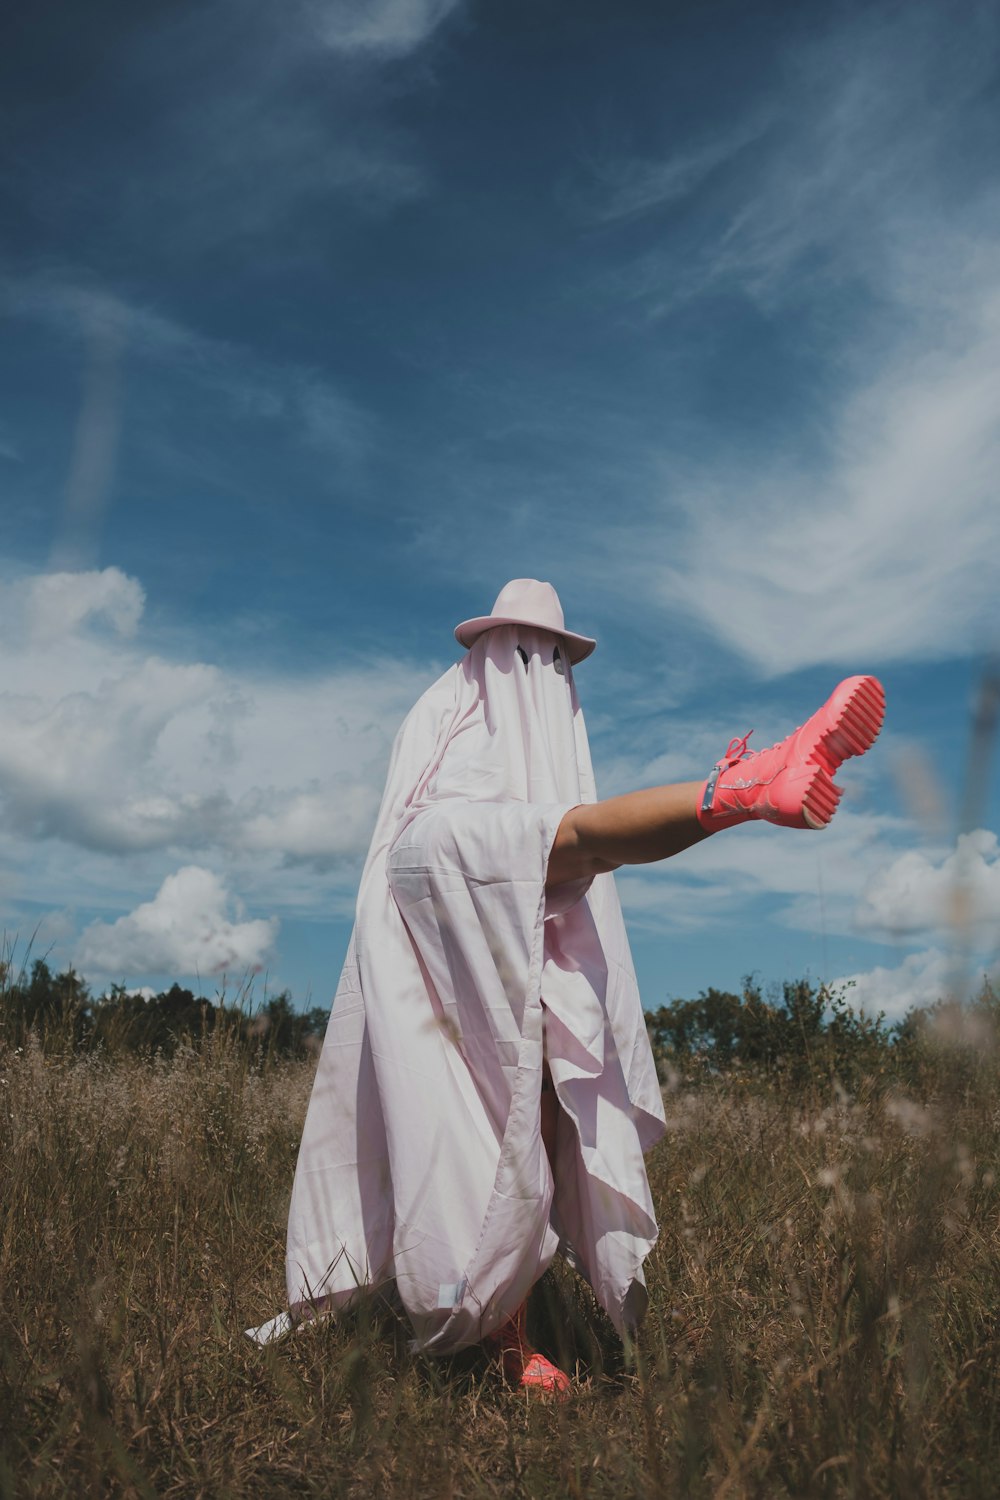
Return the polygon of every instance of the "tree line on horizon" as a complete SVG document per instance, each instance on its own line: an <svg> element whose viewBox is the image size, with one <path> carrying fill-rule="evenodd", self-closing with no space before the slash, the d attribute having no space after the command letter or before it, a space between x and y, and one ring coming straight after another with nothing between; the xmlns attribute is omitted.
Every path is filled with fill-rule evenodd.
<svg viewBox="0 0 1000 1500"><path fill-rule="evenodd" d="M153 996L114 984L106 993L95 996L84 979L71 967L55 975L44 959L38 959L15 976L7 965L0 964L0 1036L11 1046L23 1046L33 1033L44 1049L147 1053L171 1056L182 1043L198 1044L224 1030L250 1053L263 1058L305 1058L318 1050L329 1016L329 1006L297 1011L287 989L256 1004L210 999L176 983Z"/></svg>
<svg viewBox="0 0 1000 1500"><path fill-rule="evenodd" d="M646 1024L661 1076L686 1081L739 1073L800 1086L826 1080L854 1092L862 1083L931 1088L947 1072L953 1084L997 1066L1000 1035L1000 996L985 977L980 992L963 1004L944 995L930 1006L912 1006L902 1019L890 1024L882 1013L872 1016L852 1006L845 993L803 978L768 987L767 994L752 974L744 978L739 995L710 987L693 1000L675 999L646 1015Z"/></svg>
<svg viewBox="0 0 1000 1500"><path fill-rule="evenodd" d="M913 1008L895 1024L852 1007L845 995L803 978L764 989L753 975L745 977L739 994L710 987L693 999L676 998L645 1014L646 1024L660 1076L667 1084L691 1083L740 1074L798 1085L825 1079L853 1091L863 1080L915 1084L930 1070L939 1069L941 1045L964 1040L965 1069L995 1066L1000 1025L1000 997L985 980L978 997L961 1007L944 999L929 1007ZM242 993L236 1002L206 997L176 983L153 996L116 985L97 996L72 967L55 974L43 958L15 974L10 964L0 962L0 1040L16 1049L35 1035L43 1050L173 1055L181 1044L198 1045L222 1034L245 1050L251 1061L308 1059L318 1053L329 1018L329 1006L297 1010L287 989L254 1005Z"/></svg>

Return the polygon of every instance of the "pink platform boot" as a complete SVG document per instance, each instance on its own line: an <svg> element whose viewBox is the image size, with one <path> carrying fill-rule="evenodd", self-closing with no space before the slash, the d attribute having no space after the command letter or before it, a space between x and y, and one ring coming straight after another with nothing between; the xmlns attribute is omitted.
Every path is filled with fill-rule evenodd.
<svg viewBox="0 0 1000 1500"><path fill-rule="evenodd" d="M841 682L823 707L781 743L760 752L746 750L749 734L731 742L724 758L716 764L699 797L698 820L709 832L751 819L763 819L783 826L819 829L830 823L843 791L833 783L833 775L845 759L865 753L877 737L884 718L885 695L881 683L872 676L854 676Z"/></svg>
<svg viewBox="0 0 1000 1500"><path fill-rule="evenodd" d="M526 1329L526 1304L522 1306L495 1334L484 1341L491 1352L499 1356L505 1379L510 1384L535 1393L564 1400L570 1395L571 1379L543 1355L533 1349L528 1341Z"/></svg>

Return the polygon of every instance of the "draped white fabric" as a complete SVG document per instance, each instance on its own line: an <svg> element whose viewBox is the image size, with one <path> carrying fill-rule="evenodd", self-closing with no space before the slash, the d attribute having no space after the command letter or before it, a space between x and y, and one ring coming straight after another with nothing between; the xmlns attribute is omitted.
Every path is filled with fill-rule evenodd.
<svg viewBox="0 0 1000 1500"><path fill-rule="evenodd" d="M544 892L548 858L561 818L572 807L596 798L589 748L568 661L554 663L555 635L526 627L502 626L490 631L416 703L397 736L377 825L361 881L354 930L319 1063L298 1159L289 1218L287 1269L289 1304L341 1306L361 1287L395 1281L421 1347L443 1353L477 1341L509 1318L559 1248L586 1277L619 1330L640 1316L645 1300L642 1265L657 1232L642 1153L664 1133L662 1105L612 875ZM541 1138L539 1103L544 1051L561 1107L554 1182Z"/></svg>

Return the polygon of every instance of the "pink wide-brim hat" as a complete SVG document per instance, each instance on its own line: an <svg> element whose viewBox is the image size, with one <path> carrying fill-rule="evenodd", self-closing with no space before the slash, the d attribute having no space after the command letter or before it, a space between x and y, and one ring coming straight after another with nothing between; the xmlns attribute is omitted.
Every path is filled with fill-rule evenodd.
<svg viewBox="0 0 1000 1500"><path fill-rule="evenodd" d="M455 638L467 649L485 632L500 625L515 624L530 625L559 635L566 643L571 664L575 665L590 655L596 647L596 640L567 630L564 621L564 613L556 590L550 583L531 579L516 579L507 583L498 595L491 614L464 621L455 628Z"/></svg>

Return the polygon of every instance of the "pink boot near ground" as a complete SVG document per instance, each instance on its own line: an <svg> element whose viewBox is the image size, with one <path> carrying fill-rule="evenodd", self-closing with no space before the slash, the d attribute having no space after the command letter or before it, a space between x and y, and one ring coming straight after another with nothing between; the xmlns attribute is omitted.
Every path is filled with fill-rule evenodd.
<svg viewBox="0 0 1000 1500"><path fill-rule="evenodd" d="M884 718L885 695L881 683L872 676L854 676L841 682L825 705L784 741L764 751L747 751L748 735L732 742L706 782L699 797L698 819L709 832L752 819L763 819L783 826L820 829L828 824L836 809L843 791L833 783L833 776L844 759L865 753L877 737Z"/></svg>
<svg viewBox="0 0 1000 1500"><path fill-rule="evenodd" d="M528 1341L526 1331L526 1305L522 1306L497 1333L488 1337L484 1342L500 1359L505 1378L509 1384L530 1391L564 1400L570 1395L571 1382L568 1376L543 1355L533 1349Z"/></svg>

